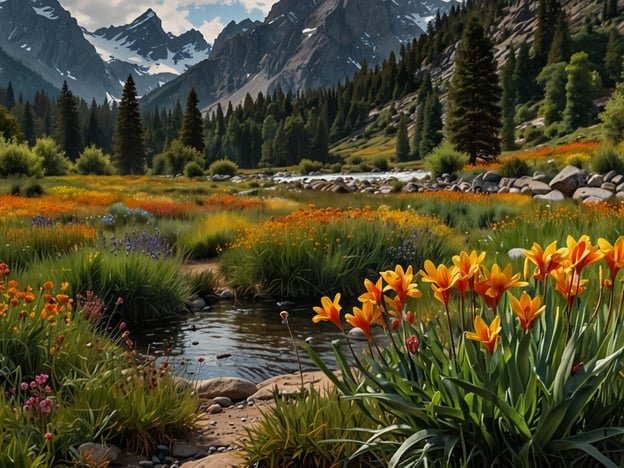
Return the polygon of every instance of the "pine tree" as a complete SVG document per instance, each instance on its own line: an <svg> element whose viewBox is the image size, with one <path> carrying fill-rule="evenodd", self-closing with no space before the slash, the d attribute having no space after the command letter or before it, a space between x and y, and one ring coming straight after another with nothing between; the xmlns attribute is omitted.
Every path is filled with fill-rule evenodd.
<svg viewBox="0 0 624 468"><path fill-rule="evenodd" d="M272 114L268 114L264 120L262 128L262 141L260 166L265 167L272 167L276 165L273 150L273 141L274 141L278 126L277 122Z"/></svg>
<svg viewBox="0 0 624 468"><path fill-rule="evenodd" d="M478 19L473 16L468 23L456 54L455 67L448 95L447 129L449 139L457 150L468 153L470 163L475 164L478 157L489 158L496 157L500 151L501 108L500 101L502 92L498 80L492 45Z"/></svg>
<svg viewBox="0 0 624 468"><path fill-rule="evenodd" d="M32 112L32 108L29 101L25 102L22 123L21 127L23 131L25 140L27 141L30 146L34 145L36 140L35 133L35 127L34 116Z"/></svg>
<svg viewBox="0 0 624 468"><path fill-rule="evenodd" d="M54 136L57 143L62 149L71 161L75 161L78 157L83 148L79 120L79 116L75 97L70 91L66 81L64 81L56 106L56 120Z"/></svg>
<svg viewBox="0 0 624 468"><path fill-rule="evenodd" d="M516 59L516 66L514 74L514 80L516 84L517 94L516 104L523 104L530 101L532 99L538 94L538 88L535 81L537 74L536 69L530 58L530 47L526 41L520 45Z"/></svg>
<svg viewBox="0 0 624 468"><path fill-rule="evenodd" d="M146 158L146 152L143 139L143 129L137 96L136 89L133 78L129 75L124 86L121 99L117 113L117 117L113 139L113 152L112 159L115 166L120 173L124 175L131 174L144 174Z"/></svg>
<svg viewBox="0 0 624 468"><path fill-rule="evenodd" d="M419 154L424 158L435 148L441 143L443 135L442 134L443 127L442 114L442 108L437 90L434 90L428 94L424 104L424 118L419 147Z"/></svg>
<svg viewBox="0 0 624 468"><path fill-rule="evenodd" d="M205 148L204 135L203 118L198 106L198 97L193 87L189 93L187 98L185 111L182 123L182 127L179 133L179 138L183 144L183 145L192 147L201 153L203 153Z"/></svg>
<svg viewBox="0 0 624 468"><path fill-rule="evenodd" d="M557 22L551 46L548 55L547 64L562 62L567 62L570 56L571 40L565 13L562 9L557 18Z"/></svg>
<svg viewBox="0 0 624 468"><path fill-rule="evenodd" d="M557 21L561 8L558 0L539 0L537 16L537 25L534 37L533 47L535 60L539 68L543 67L547 62L548 55L552 44L555 32L553 28Z"/></svg>
<svg viewBox="0 0 624 468"><path fill-rule="evenodd" d="M514 74L516 67L516 59L513 44L507 47L507 59L502 71L501 83L502 87L502 98L501 102L502 114L502 144L504 150L510 150L515 149L515 105L517 101L517 94L516 83L514 78Z"/></svg>
<svg viewBox="0 0 624 468"><path fill-rule="evenodd" d="M93 99L90 108L89 118L87 126L85 130L85 146L89 146L93 145L99 148L104 148L105 143L104 140L104 136L97 117L98 111L96 102Z"/></svg>
<svg viewBox="0 0 624 468"><path fill-rule="evenodd" d="M566 63L561 62L550 64L543 68L538 77L537 81L544 90L544 100L542 105L539 110L539 114L544 117L544 125L548 126L554 123L562 120L562 115L566 105L566 84L567 80L566 67Z"/></svg>
<svg viewBox="0 0 624 468"><path fill-rule="evenodd" d="M398 161L407 161L409 158L410 152L408 132L407 123L407 119L406 114L402 113L399 120L397 132L396 136L395 149L395 156Z"/></svg>
<svg viewBox="0 0 624 468"><path fill-rule="evenodd" d="M611 29L604 59L605 83L606 86L612 88L618 81L622 73L622 47L617 29L614 27Z"/></svg>

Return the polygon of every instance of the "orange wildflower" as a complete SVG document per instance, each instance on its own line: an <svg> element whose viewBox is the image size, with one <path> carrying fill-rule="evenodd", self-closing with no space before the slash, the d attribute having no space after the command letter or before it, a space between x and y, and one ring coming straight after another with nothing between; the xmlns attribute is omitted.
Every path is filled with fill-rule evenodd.
<svg viewBox="0 0 624 468"><path fill-rule="evenodd" d="M47 281L43 283L43 288L46 289L50 289L54 288L54 283L51 281Z"/></svg>
<svg viewBox="0 0 624 468"><path fill-rule="evenodd" d="M620 269L624 267L624 236L620 236L613 245L603 238L599 238L597 242L603 255L603 257L608 266L610 273L612 282L614 281Z"/></svg>
<svg viewBox="0 0 624 468"><path fill-rule="evenodd" d="M579 275L574 273L573 269L567 268L560 268L553 271L551 276L555 279L555 289L560 292L567 302L568 306L570 306L576 297L584 291L584 286L590 281L587 279L580 279Z"/></svg>
<svg viewBox="0 0 624 468"><path fill-rule="evenodd" d="M598 249L598 247L592 245L588 235L582 235L577 242L572 236L568 236L566 241L569 253L568 259L570 263L570 266L575 272L580 274L583 269L589 265L603 258L604 253Z"/></svg>
<svg viewBox="0 0 624 468"><path fill-rule="evenodd" d="M459 271L459 277L456 282L455 285L459 291L461 296L464 297L468 287L478 274L480 266L485 258L486 253L482 252L477 255L477 253L474 249L469 255L466 251L461 251L460 254L452 257L452 261Z"/></svg>
<svg viewBox="0 0 624 468"><path fill-rule="evenodd" d="M3 263L0 263L0 276L5 275L7 275L10 271L10 270L7 264Z"/></svg>
<svg viewBox="0 0 624 468"><path fill-rule="evenodd" d="M358 300L361 302L370 302L379 306L382 302L383 293L382 284L382 278L380 277L376 283L374 283L367 279L364 280L364 284L367 292L359 296Z"/></svg>
<svg viewBox="0 0 624 468"><path fill-rule="evenodd" d="M318 314L312 318L314 323L317 323L321 321L330 321L336 325L340 330L344 330L340 315L342 307L339 303L341 297L341 293L337 293L333 301L327 296L322 297L321 300L322 307L316 306L312 309Z"/></svg>
<svg viewBox="0 0 624 468"><path fill-rule="evenodd" d="M502 271L498 264L494 264L491 271L486 267L482 265L483 279L475 282L475 291L482 296L486 303L495 313L504 292L512 287L525 287L528 283L520 280L520 273L512 274L512 267L509 263Z"/></svg>
<svg viewBox="0 0 624 468"><path fill-rule="evenodd" d="M524 250L523 252L526 258L535 265L533 277L536 279L543 282L552 271L558 268L567 260L567 248L561 248L557 249L556 245L558 241L554 241L545 248L535 242L530 250Z"/></svg>
<svg viewBox="0 0 624 468"><path fill-rule="evenodd" d="M362 330L368 340L372 340L372 325L383 325L383 322L380 308L376 306L371 302L367 301L362 303L362 308L353 307L353 314L345 314L346 321L353 326Z"/></svg>
<svg viewBox="0 0 624 468"><path fill-rule="evenodd" d="M431 287L434 292L434 297L447 307L450 299L451 290L460 276L459 268L455 265L449 268L442 264L441 264L436 268L431 260L426 260L424 263L424 269L419 272L423 276L423 281L432 283Z"/></svg>
<svg viewBox="0 0 624 468"><path fill-rule="evenodd" d="M418 290L417 285L414 281L413 267L410 265L405 272L401 265L396 265L395 270L389 270L380 273L382 278L386 281L387 284L382 291L390 290L394 290L397 294L402 310L406 303L408 297L419 298L422 296L422 292Z"/></svg>
<svg viewBox="0 0 624 468"><path fill-rule="evenodd" d="M536 318L545 311L546 307L545 305L541 305L541 297L539 296L532 298L526 292L522 292L519 300L514 296L510 294L510 304L513 311L519 319L522 329L526 332L532 328Z"/></svg>
<svg viewBox="0 0 624 468"><path fill-rule="evenodd" d="M499 334L501 329L500 322L500 316L495 317L489 326L485 322L482 317L477 315L474 320L474 326L475 332L466 332L466 338L471 340L478 341L488 350L490 354L493 354L499 339Z"/></svg>

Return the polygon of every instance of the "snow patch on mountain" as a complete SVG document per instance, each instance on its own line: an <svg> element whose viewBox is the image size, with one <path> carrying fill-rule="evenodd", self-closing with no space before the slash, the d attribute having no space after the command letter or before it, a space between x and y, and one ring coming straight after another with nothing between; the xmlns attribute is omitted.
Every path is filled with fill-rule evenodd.
<svg viewBox="0 0 624 468"><path fill-rule="evenodd" d="M54 20L58 19L58 15L55 14L55 9L49 6L45 7L37 7L33 6L32 9L40 16L42 16L50 20Z"/></svg>
<svg viewBox="0 0 624 468"><path fill-rule="evenodd" d="M190 44L184 47L184 58L180 59L180 54L167 50L168 54L167 58L155 60L140 55L135 51L131 49L132 44L128 43L123 36L117 36L111 40L105 38L86 31L84 31L84 36L94 47L102 59L107 63L111 63L117 60L127 62L141 67L143 72L147 74L172 73L172 74L179 75L186 71L189 67L208 57L208 51L198 51Z"/></svg>

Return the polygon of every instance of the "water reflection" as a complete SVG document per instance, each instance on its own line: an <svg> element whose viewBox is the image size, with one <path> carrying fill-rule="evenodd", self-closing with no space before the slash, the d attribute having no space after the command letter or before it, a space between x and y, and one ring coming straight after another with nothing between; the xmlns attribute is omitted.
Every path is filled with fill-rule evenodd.
<svg viewBox="0 0 624 468"><path fill-rule="evenodd" d="M167 359L175 374L195 379L206 379L216 377L241 377L256 382L281 374L298 372L298 366L287 327L281 322L279 311L286 309L289 313L289 323L297 341L307 341L331 368L336 367L331 341L342 338L341 332L331 323L314 324L311 319L313 315L312 306L318 304L303 304L284 308L272 303L255 303L243 304L231 302L218 302L207 311L164 321L141 324L141 329L132 331L138 351L156 357L159 363ZM304 370L317 370L305 351L298 349ZM167 358L168 347L171 351Z"/></svg>

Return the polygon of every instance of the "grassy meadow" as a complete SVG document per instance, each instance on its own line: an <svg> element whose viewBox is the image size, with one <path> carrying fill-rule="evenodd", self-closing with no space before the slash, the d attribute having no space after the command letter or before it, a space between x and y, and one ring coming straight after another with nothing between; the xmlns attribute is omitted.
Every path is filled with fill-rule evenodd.
<svg viewBox="0 0 624 468"><path fill-rule="evenodd" d="M227 282L241 298L314 299L321 305L310 311L310 320L334 322L344 332L352 325L362 329L370 347L366 356L347 355L335 348L343 376L339 379L317 358L319 367L332 375L337 391L322 396L303 392L301 397L278 403L266 421L310 421L295 431L272 431L270 423L257 425L243 449L250 466L325 465L348 459L356 466L484 466L587 463L618 467L624 461L622 287L618 273L624 262L624 209L619 202L585 205L570 201L545 203L520 194L483 195L446 192L419 194L349 195L286 189L267 181L217 182L184 178L99 176L67 176L0 181L0 384L4 390L0 398L0 466L97 466L75 448L84 441L108 442L141 451L193 426L199 402L191 386L182 386L165 368L137 356L132 339L133 325L186 313L192 294L208 294L218 282ZM497 165L514 158L524 160L532 169L553 172L570 163L589 165L599 145L593 140L502 156ZM345 419L333 414L323 431L305 431L318 423L318 407L342 408ZM181 273L186 261L217 261L216 273ZM343 311L340 299L359 299L359 306ZM380 157L380 151L362 147L360 158ZM388 340L378 343L371 329L381 326ZM465 168L464 178L495 166Z"/></svg>

